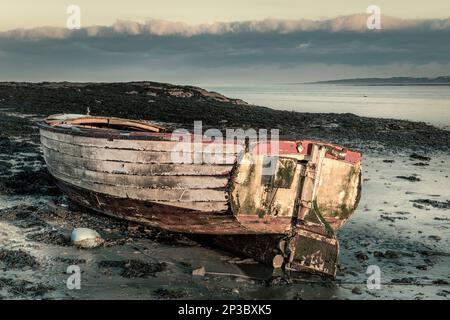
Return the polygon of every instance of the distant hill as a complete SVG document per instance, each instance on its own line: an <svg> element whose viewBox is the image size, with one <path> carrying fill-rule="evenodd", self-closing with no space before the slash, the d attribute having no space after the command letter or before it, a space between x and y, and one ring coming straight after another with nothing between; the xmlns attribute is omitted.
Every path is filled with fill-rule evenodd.
<svg viewBox="0 0 450 320"><path fill-rule="evenodd" d="M354 85L372 85L374 86L391 85L450 85L450 76L440 76L435 78L417 77L402 77L380 78L365 78L345 79L313 82L309 82L316 84L331 84Z"/></svg>

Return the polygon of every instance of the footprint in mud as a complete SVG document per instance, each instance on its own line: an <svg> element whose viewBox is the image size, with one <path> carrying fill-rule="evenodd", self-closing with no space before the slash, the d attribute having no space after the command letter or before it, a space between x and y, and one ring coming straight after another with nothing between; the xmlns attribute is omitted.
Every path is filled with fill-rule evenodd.
<svg viewBox="0 0 450 320"><path fill-rule="evenodd" d="M154 263L144 262L137 260L111 261L104 260L99 262L98 265L99 268L114 269L120 270L119 275L125 278L142 278L155 277L157 273L165 270L167 266L165 263Z"/></svg>

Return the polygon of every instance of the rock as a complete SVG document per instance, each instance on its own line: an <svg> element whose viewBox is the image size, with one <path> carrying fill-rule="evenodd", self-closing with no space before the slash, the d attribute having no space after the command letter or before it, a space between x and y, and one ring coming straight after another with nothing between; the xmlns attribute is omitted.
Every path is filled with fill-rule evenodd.
<svg viewBox="0 0 450 320"><path fill-rule="evenodd" d="M397 176L396 178L400 179L404 179L412 182L416 182L421 181L421 179L415 176Z"/></svg>
<svg viewBox="0 0 450 320"><path fill-rule="evenodd" d="M273 259L272 264L274 269L281 268L283 265L284 261L284 257L281 255L276 255Z"/></svg>
<svg viewBox="0 0 450 320"><path fill-rule="evenodd" d="M400 257L400 253L395 251L389 250L388 250L384 253L384 257L390 259L395 259Z"/></svg>
<svg viewBox="0 0 450 320"><path fill-rule="evenodd" d="M425 260L424 258L424 261L427 265L431 267L432 266L435 264L431 259L426 258Z"/></svg>
<svg viewBox="0 0 450 320"><path fill-rule="evenodd" d="M397 220L406 220L409 218L405 217L399 217L383 215L380 215L380 218L383 220L392 221L390 222L395 222Z"/></svg>
<svg viewBox="0 0 450 320"><path fill-rule="evenodd" d="M192 92L177 88L175 89L170 89L166 92L171 96L177 97L188 98L193 97L194 95Z"/></svg>
<svg viewBox="0 0 450 320"><path fill-rule="evenodd" d="M409 200L414 203L414 204L432 206L430 207L441 209L450 209L450 200L444 201L439 201L427 199L419 199L415 200Z"/></svg>
<svg viewBox="0 0 450 320"><path fill-rule="evenodd" d="M415 166L429 166L429 164L427 163L421 162L419 162L417 163L412 164Z"/></svg>
<svg viewBox="0 0 450 320"><path fill-rule="evenodd" d="M441 291L437 293L436 294L436 295L444 297L448 297L446 296L450 294L450 291L444 290Z"/></svg>
<svg viewBox="0 0 450 320"><path fill-rule="evenodd" d="M450 219L445 217L435 217L434 220L441 221L450 221Z"/></svg>
<svg viewBox="0 0 450 320"><path fill-rule="evenodd" d="M415 267L417 268L415 269L426 271L428 268L428 266L424 265L419 265Z"/></svg>
<svg viewBox="0 0 450 320"><path fill-rule="evenodd" d="M203 266L199 268L192 271L192 275L195 276L201 276L201 277L205 276L206 272L205 266L204 268Z"/></svg>
<svg viewBox="0 0 450 320"><path fill-rule="evenodd" d="M383 252L379 251L374 251L373 254L374 257L379 258L384 258L385 256Z"/></svg>
<svg viewBox="0 0 450 320"><path fill-rule="evenodd" d="M360 262L368 260L370 258L367 256L368 255L362 252L359 252L355 254L356 257Z"/></svg>
<svg viewBox="0 0 450 320"><path fill-rule="evenodd" d="M391 283L398 284L418 284L418 283L417 279L410 277L404 277L406 278L401 278L393 279L392 278Z"/></svg>
<svg viewBox="0 0 450 320"><path fill-rule="evenodd" d="M447 285L449 284L448 281L447 281L443 279L438 279L431 282L436 285Z"/></svg>
<svg viewBox="0 0 450 320"><path fill-rule="evenodd" d="M354 294L361 295L362 293L361 289L359 287L355 287L352 289L352 293Z"/></svg>
<svg viewBox="0 0 450 320"><path fill-rule="evenodd" d="M431 159L430 157L419 155L415 153L414 153L409 156L412 159L423 161L430 161Z"/></svg>
<svg viewBox="0 0 450 320"><path fill-rule="evenodd" d="M400 257L401 257L402 253L400 252L389 250L388 250L384 253L380 251L374 251L373 256L379 258L396 259Z"/></svg>
<svg viewBox="0 0 450 320"><path fill-rule="evenodd" d="M437 235L430 235L428 238L432 240L438 241L442 240L442 237L441 237Z"/></svg>
<svg viewBox="0 0 450 320"><path fill-rule="evenodd" d="M72 232L71 237L71 241L76 247L83 248L95 248L100 246L103 245L104 241L101 237L99 233L98 233L94 230L87 228L75 228Z"/></svg>

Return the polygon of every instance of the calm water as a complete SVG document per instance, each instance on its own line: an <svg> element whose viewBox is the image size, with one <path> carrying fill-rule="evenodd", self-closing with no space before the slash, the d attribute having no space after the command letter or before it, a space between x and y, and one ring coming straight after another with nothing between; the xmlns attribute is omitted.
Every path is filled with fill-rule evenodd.
<svg viewBox="0 0 450 320"><path fill-rule="evenodd" d="M450 130L450 86L353 86L317 84L286 84L284 85L237 86L205 86L210 90L216 91L230 97L239 98L253 104L267 106L275 109L305 112L350 113L363 116L402 119L416 121L423 121Z"/></svg>

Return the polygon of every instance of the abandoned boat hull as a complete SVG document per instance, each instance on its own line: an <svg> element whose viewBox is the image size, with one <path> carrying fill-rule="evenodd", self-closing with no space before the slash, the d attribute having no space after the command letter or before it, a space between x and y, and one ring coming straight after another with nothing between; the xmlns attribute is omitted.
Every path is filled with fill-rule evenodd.
<svg viewBox="0 0 450 320"><path fill-rule="evenodd" d="M294 219L298 218L299 200L303 201L301 193L309 181L310 189L306 194L310 198L314 186L314 195L326 222L335 231L346 221L358 204L360 188L360 154L348 150L342 160L324 153L321 165L323 176L319 184L312 181L306 163L310 160L312 141L280 141L278 166L292 163L292 168L289 187L276 185L276 172L268 183L262 173L268 147L264 152L259 151L263 146L255 142L251 152L244 152L244 142L234 142L188 141L192 148L188 155L188 161L181 163L174 161L172 152L179 141L170 134L159 132L146 132L146 123L133 121L142 131L127 131L94 126L97 122L117 124L127 127L131 121L113 118L64 115L50 117L40 125L40 130L43 153L48 169L64 192L75 201L109 215L177 232L212 234L252 234L257 233L286 234L291 231ZM194 160L199 152L202 157L219 150L223 158L213 163ZM238 158L250 157L256 153L255 163L238 163ZM307 201L306 206L312 207L312 201ZM271 200L270 204L265 203L267 199Z"/></svg>
<svg viewBox="0 0 450 320"><path fill-rule="evenodd" d="M163 132L162 128L146 122L115 118L77 115L55 115L39 124L43 154L49 171L62 191L72 200L104 214L153 227L175 232L215 236L216 242L229 249L287 270L315 272L331 276L336 274L339 246L334 232L345 223L356 208L359 201L361 181L360 154L334 145L306 140L265 141L260 139L214 140L200 136L185 137Z"/></svg>

